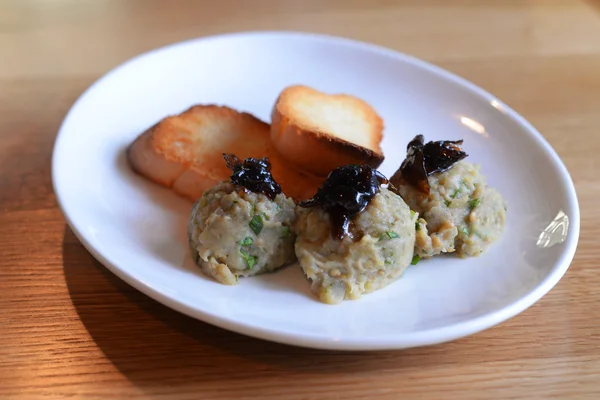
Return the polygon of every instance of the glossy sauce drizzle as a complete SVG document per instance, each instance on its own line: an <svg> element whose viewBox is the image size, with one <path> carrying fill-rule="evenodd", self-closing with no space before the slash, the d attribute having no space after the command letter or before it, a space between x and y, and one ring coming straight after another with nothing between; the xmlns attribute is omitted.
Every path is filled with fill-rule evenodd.
<svg viewBox="0 0 600 400"><path fill-rule="evenodd" d="M452 141L431 141L425 144L423 135L418 135L407 145L407 155L399 169L390 180L393 186L400 186L404 183L407 183L426 195L430 194L430 188L428 180L428 176L435 173L443 172L449 169L457 162L469 155L460 148L464 140Z"/></svg>
<svg viewBox="0 0 600 400"><path fill-rule="evenodd" d="M230 179L232 183L243 187L250 191L257 193L263 193L272 200L281 192L281 188L279 184L273 180L270 170L270 164L267 158L247 158L242 163L235 155L224 153L223 156L226 162L227 167L233 171Z"/></svg>
<svg viewBox="0 0 600 400"><path fill-rule="evenodd" d="M348 230L352 217L364 210L372 199L379 191L382 184L388 183L388 179L376 170L367 165L348 165L334 169L312 199L298 203L302 207L308 207L321 206L331 217L333 237L339 240L350 234Z"/></svg>

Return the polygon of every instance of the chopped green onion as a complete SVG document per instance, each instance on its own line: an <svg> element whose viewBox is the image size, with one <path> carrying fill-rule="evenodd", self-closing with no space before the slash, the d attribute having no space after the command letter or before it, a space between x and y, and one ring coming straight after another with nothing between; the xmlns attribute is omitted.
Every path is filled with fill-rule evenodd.
<svg viewBox="0 0 600 400"><path fill-rule="evenodd" d="M256 235L258 235L261 231L263 227L263 223L262 218L260 215L255 215L251 220L249 223L249 226Z"/></svg>
<svg viewBox="0 0 600 400"><path fill-rule="evenodd" d="M464 235L469 236L469 230L467 226L461 226L460 229L461 231Z"/></svg>
<svg viewBox="0 0 600 400"><path fill-rule="evenodd" d="M420 231L421 230L421 226L420 222L417 221L415 224L416 231Z"/></svg>
<svg viewBox="0 0 600 400"><path fill-rule="evenodd" d="M478 198L476 198L469 201L469 207L472 209L476 207L480 204L480 199Z"/></svg>
<svg viewBox="0 0 600 400"><path fill-rule="evenodd" d="M451 201L449 200L444 200L444 202L447 208L448 207L449 207L451 203Z"/></svg>
<svg viewBox="0 0 600 400"><path fill-rule="evenodd" d="M461 191L460 188L458 188L451 194L451 198L454 199L459 195Z"/></svg>
<svg viewBox="0 0 600 400"><path fill-rule="evenodd" d="M396 232L390 231L386 231L384 234L380 235L379 240L379 241L383 240L386 236L391 239L395 238L399 238L400 237Z"/></svg>
<svg viewBox="0 0 600 400"><path fill-rule="evenodd" d="M412 210L410 210L410 214L412 218L413 217L416 215L416 212Z"/></svg>
<svg viewBox="0 0 600 400"><path fill-rule="evenodd" d="M411 264L411 265L415 265L420 261L421 257L417 254L415 254L412 259Z"/></svg>
<svg viewBox="0 0 600 400"><path fill-rule="evenodd" d="M253 244L253 239L250 237L246 237L239 243L243 246L249 246Z"/></svg>
<svg viewBox="0 0 600 400"><path fill-rule="evenodd" d="M257 260L255 256L250 255L246 252L244 250L240 250L240 252L243 258L245 259L246 263L251 271L255 265Z"/></svg>
<svg viewBox="0 0 600 400"><path fill-rule="evenodd" d="M290 236L290 228L287 226L283 226L282 235L281 233L281 238L288 238L286 237Z"/></svg>

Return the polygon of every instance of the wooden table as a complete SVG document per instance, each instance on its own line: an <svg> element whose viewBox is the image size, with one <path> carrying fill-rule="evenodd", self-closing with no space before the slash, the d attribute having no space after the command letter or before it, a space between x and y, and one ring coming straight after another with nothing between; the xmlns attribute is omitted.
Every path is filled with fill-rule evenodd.
<svg viewBox="0 0 600 400"><path fill-rule="evenodd" d="M507 0L333 1L257 0L251 6L243 1L62 0L58 1L4 0L0 6L0 397L14 399L51 398L142 398L173 399L218 398L291 399L418 398L423 399L600 398L600 246L597 239L600 232L600 86L600 2ZM538 303L520 315L488 331L447 344L404 351L365 353L338 353L287 347L233 334L176 313L146 297L115 277L89 255L66 226L51 188L50 163L53 142L65 113L85 88L111 68L141 52L184 39L225 32L261 29L303 30L340 35L384 45L428 60L463 76L495 94L535 124L563 158L576 183L581 207L581 237L576 257L564 279Z"/></svg>

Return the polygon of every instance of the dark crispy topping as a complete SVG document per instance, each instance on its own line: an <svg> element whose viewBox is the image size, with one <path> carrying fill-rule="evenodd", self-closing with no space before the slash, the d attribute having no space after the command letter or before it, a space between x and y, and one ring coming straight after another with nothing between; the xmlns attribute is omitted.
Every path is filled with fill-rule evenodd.
<svg viewBox="0 0 600 400"><path fill-rule="evenodd" d="M281 192L281 188L279 184L273 180L270 170L270 164L267 158L248 158L241 162L235 155L223 153L223 156L226 162L227 167L233 171L230 179L235 185L242 186L248 190L257 193L263 193L272 200Z"/></svg>
<svg viewBox="0 0 600 400"><path fill-rule="evenodd" d="M332 224L332 236L339 240L350 234L348 230L352 217L364 210L372 199L380 191L380 185L388 183L388 179L376 170L367 165L346 165L333 170L313 198L299 203L303 207L321 206L330 215Z"/></svg>
<svg viewBox="0 0 600 400"><path fill-rule="evenodd" d="M428 176L436 173L443 172L449 169L457 162L468 156L461 148L463 140L453 141L431 141L425 144L423 135L418 135L407 145L407 155L399 169L394 175L391 180L392 184L399 186L401 181L406 182L423 193L429 195L430 189L428 180Z"/></svg>
<svg viewBox="0 0 600 400"><path fill-rule="evenodd" d="M425 166L428 176L434 173L443 172L449 169L457 162L467 157L467 153L463 151L461 147L463 140L456 141L443 141L429 142L424 146L425 162Z"/></svg>

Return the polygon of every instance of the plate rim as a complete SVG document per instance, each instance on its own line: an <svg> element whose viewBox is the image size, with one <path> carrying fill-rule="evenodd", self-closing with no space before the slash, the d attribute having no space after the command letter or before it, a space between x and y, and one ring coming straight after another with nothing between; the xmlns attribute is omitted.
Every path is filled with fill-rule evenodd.
<svg viewBox="0 0 600 400"><path fill-rule="evenodd" d="M461 76L411 55L379 45L346 37L298 31L276 30L252 30L197 37L155 48L130 58L109 70L87 87L73 103L61 123L53 147L51 164L53 189L59 207L72 232L91 255L114 274L131 286L158 302L180 313L209 324L240 334L268 341L295 346L327 350L362 351L395 350L439 344L475 334L513 318L536 303L560 281L572 263L578 245L580 232L580 207L574 183L564 163L550 144L536 128L522 116L492 94ZM65 127L79 105L94 89L123 68L142 59L177 47L213 41L244 38L249 36L266 38L274 36L322 41L337 45L349 46L360 50L387 56L425 70L457 85L488 102L495 101L501 108L506 117L512 119L528 132L560 172L560 177L566 190L567 203L571 209L567 210L570 222L564 249L554 263L554 267L547 276L525 295L495 311L464 321L436 328L389 337L379 338L371 336L340 341L318 335L290 333L272 328L249 326L232 318L222 317L187 305L154 289L109 260L94 247L64 206L68 191L63 194L59 180L58 153L65 136Z"/></svg>

